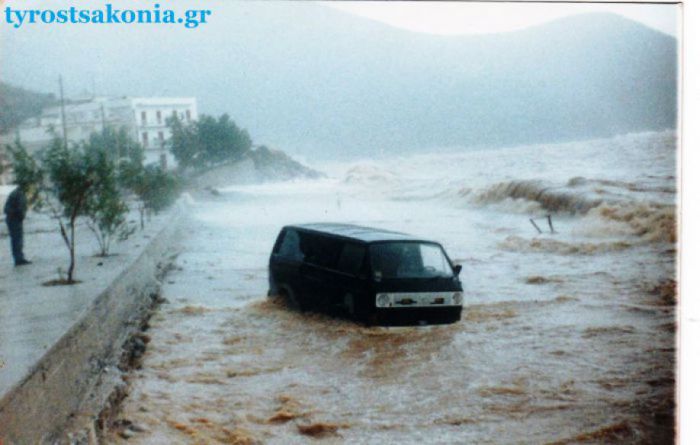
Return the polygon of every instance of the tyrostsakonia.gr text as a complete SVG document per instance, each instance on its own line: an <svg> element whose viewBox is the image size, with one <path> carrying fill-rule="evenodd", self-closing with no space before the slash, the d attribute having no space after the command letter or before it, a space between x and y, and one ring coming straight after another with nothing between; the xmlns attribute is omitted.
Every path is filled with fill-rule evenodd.
<svg viewBox="0 0 700 445"><path fill-rule="evenodd" d="M4 12L5 21L16 29L28 24L166 24L179 24L189 28L195 28L202 24L206 24L207 17L211 15L211 10L202 9L198 10L185 10L182 14L170 9L161 9L160 4L154 4L151 9L122 9L114 8L112 4L105 4L103 8L95 9L83 9L72 6L64 9L19 9L6 6Z"/></svg>

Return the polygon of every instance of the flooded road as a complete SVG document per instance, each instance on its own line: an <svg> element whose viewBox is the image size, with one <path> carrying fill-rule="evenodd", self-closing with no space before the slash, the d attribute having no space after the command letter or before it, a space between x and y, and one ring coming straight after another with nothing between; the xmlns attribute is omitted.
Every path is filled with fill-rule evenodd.
<svg viewBox="0 0 700 445"><path fill-rule="evenodd" d="M535 152L516 148L496 155L491 151L326 167L332 177L319 181L228 188L219 195L191 202L181 253L162 290L166 302L151 320L150 339L141 369L131 373L131 391L121 410L122 426L112 433L112 443L142 443L230 443L389 443L672 443L675 339L675 135L656 133L564 146L567 157L578 161L563 163L560 146L545 146ZM267 298L267 260L277 232L284 223L339 221L399 230L440 241L454 260L465 266L461 276L466 294L462 321L454 325L398 328L366 327L329 316L291 311L282 302ZM528 220L553 213L554 233L538 218L543 234L538 234Z"/></svg>

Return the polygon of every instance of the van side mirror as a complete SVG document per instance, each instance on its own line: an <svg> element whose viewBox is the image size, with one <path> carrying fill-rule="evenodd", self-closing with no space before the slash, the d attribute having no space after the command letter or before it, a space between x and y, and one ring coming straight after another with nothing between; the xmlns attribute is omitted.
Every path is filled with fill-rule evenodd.
<svg viewBox="0 0 700 445"><path fill-rule="evenodd" d="M462 269L462 265L461 264L457 264L453 266L453 270L455 274L455 275L459 275Z"/></svg>

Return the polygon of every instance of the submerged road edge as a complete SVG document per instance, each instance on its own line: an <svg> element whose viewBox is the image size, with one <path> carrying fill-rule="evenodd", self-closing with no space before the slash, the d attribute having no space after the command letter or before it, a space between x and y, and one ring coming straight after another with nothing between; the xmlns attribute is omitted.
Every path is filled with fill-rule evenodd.
<svg viewBox="0 0 700 445"><path fill-rule="evenodd" d="M124 345L140 328L142 320L147 316L160 289L160 279L177 253L177 239L182 226L183 212L180 203L170 210L162 228L141 250L137 257L110 283L98 293L84 313L35 364L24 379L0 400L0 445L52 443L91 443L98 416L117 382L118 368ZM68 433L77 429L82 430L75 435Z"/></svg>

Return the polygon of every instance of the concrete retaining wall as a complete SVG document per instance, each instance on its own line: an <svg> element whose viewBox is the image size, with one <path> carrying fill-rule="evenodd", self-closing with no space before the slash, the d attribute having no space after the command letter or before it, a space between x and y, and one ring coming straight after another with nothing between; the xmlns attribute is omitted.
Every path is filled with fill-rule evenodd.
<svg viewBox="0 0 700 445"><path fill-rule="evenodd" d="M134 333L151 304L151 296L159 291L158 275L176 252L175 246L179 227L179 210L173 210L173 216L143 250L141 254L111 283L106 283L106 288L95 297L92 304L80 319L50 348L24 380L0 401L0 445L66 442L65 427L75 421L76 417L96 416L98 412L92 412L95 395L91 393L104 375L115 369L121 354L122 346L128 337ZM94 400L87 409L84 402L90 398Z"/></svg>

